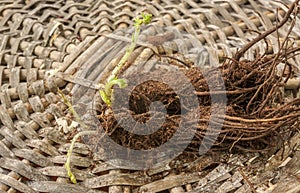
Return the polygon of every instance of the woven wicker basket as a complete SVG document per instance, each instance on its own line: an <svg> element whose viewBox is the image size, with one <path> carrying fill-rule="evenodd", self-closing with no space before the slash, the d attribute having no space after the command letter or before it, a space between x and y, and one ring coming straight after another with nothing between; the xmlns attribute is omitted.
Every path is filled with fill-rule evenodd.
<svg viewBox="0 0 300 193"><path fill-rule="evenodd" d="M232 164L217 163L215 170L205 173L194 172L170 175L156 179L142 171L129 171L125 169L119 169L98 160L92 155L88 145L82 142L76 142L72 162L72 169L79 183L71 184L64 167L70 142L70 133L62 131L57 120L68 120L67 108L56 91L59 86L66 93L76 93L73 100L80 101L85 88L97 88L97 83L104 80L115 65L118 59L124 54L126 47L131 40L133 18L143 11L153 14L153 21L150 26L143 29L137 47L129 61L125 74L140 71L149 71L156 68L169 68L163 65L154 65L151 59L155 51L162 53L180 53L177 57L185 57L203 67L204 63L215 67L223 61L225 56L232 57L234 53L258 34L269 29L282 19L292 1L286 0L281 2L269 0L201 0L149 0L145 1L131 0L127 1L121 0L71 0L61 1L49 0L45 1L33 0L1 0L0 5L0 98L1 102L0 111L0 172L0 192L22 192L26 193L41 192L91 192L127 192L169 192L173 193L184 192L266 192L300 192L299 167L300 151L295 151L299 146L299 134L291 138L290 145L279 151L268 163L264 174L248 175L238 170L236 164L246 165L256 154L242 155L232 155ZM250 60L254 59L257 52L275 52L279 50L277 34L283 39L290 25L286 25L277 32L267 37L268 48L263 40L247 51L244 57ZM193 164L204 168L212 165L212 158L208 156L197 160ZM300 44L300 26L298 21L291 35L296 44ZM290 62L295 66L300 65L300 58L296 55ZM56 78L49 78L48 72L57 69ZM168 170L167 166L157 171L149 171L154 174ZM278 167L285 160L289 160L289 164ZM264 168L264 163L259 166Z"/></svg>

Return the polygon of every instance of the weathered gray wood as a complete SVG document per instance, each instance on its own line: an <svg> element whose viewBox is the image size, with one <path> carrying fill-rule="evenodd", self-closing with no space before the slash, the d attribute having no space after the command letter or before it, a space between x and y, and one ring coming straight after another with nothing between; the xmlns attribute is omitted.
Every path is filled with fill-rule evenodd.
<svg viewBox="0 0 300 193"><path fill-rule="evenodd" d="M178 175L165 177L164 179L158 180L147 184L142 186L136 191L135 192L153 192L159 192L165 190L171 189L171 188L184 185L189 183L193 183L199 181L201 178L200 174L198 172L196 173L191 173Z"/></svg>
<svg viewBox="0 0 300 193"><path fill-rule="evenodd" d="M226 179L227 178L231 176L227 176L228 172L232 171L235 167L229 166L224 164L220 164L220 165L216 167L213 171L209 173L203 178L198 182L198 187L197 185L196 189L200 189L204 187L209 185L210 184L214 184L221 181Z"/></svg>
<svg viewBox="0 0 300 193"><path fill-rule="evenodd" d="M57 103L61 101L61 97L60 96L55 94L56 93L50 92L46 94L45 93L45 98L48 103L50 103L50 104L47 110L48 110L51 105L56 106L57 106ZM59 109L61 114L59 115L64 115L64 113L60 111L62 110L60 109ZM51 110L50 113L53 113Z"/></svg>
<svg viewBox="0 0 300 193"><path fill-rule="evenodd" d="M75 143L74 145L73 152L76 153L83 155L88 155L90 152L88 145L81 143ZM70 147L70 143L67 143L63 144L63 145L59 147L59 151L63 152L67 152L68 151Z"/></svg>
<svg viewBox="0 0 300 193"><path fill-rule="evenodd" d="M47 127L51 126L50 122L46 117L45 115L39 112L37 112L32 114L31 114L30 118L36 122L40 127Z"/></svg>
<svg viewBox="0 0 300 193"><path fill-rule="evenodd" d="M206 191L210 189L212 189L217 190L220 185L221 187L222 182L226 180L229 181L228 183L232 182L230 181L236 179L236 175L232 180L231 174L228 172L235 171L237 167L246 161L248 161L246 157L242 155L234 155L228 160L228 164L224 164L222 163L220 164L214 169L197 182L198 185L195 188L196 190L201 191ZM231 185L234 186L236 185Z"/></svg>
<svg viewBox="0 0 300 193"><path fill-rule="evenodd" d="M58 127L44 127L46 128L41 128L38 132L39 136L41 136L51 140L52 141L53 141L58 144L63 144L67 142L67 138L66 137L64 133L63 135L63 133L59 131Z"/></svg>
<svg viewBox="0 0 300 193"><path fill-rule="evenodd" d="M46 112L47 112L53 115L54 116L58 117L62 117L64 116L63 109L59 108L57 104L50 104L46 110ZM46 99L49 103L54 101L50 99L52 98L50 97L47 99ZM48 96L47 94L46 96Z"/></svg>
<svg viewBox="0 0 300 193"><path fill-rule="evenodd" d="M42 167L49 166L53 165L53 162L43 155L33 150L29 149L13 149L14 154L19 157L23 158ZM1 145L1 141L0 143Z"/></svg>
<svg viewBox="0 0 300 193"><path fill-rule="evenodd" d="M243 185L242 182L243 178L239 171L236 172L231 176L221 185L217 188L216 193L220 193L229 192L234 190L238 188ZM229 173L228 175L230 175Z"/></svg>
<svg viewBox="0 0 300 193"><path fill-rule="evenodd" d="M50 181L46 181L42 182L34 182L29 185L31 188L38 192L42 192L61 193L81 193L92 192L87 188L83 186L81 186L77 184L72 184L62 183ZM96 193L96 192L101 193L105 193L101 191L93 191Z"/></svg>
<svg viewBox="0 0 300 193"><path fill-rule="evenodd" d="M36 191L34 191L34 190L23 183L15 179L14 178L7 175L1 174L0 172L0 182L1 182L21 192L32 193L36 193Z"/></svg>
<svg viewBox="0 0 300 193"><path fill-rule="evenodd" d="M18 119L19 120L28 122L29 120L30 122L29 114L27 110L27 109L22 101L18 101L13 107L14 112L16 115Z"/></svg>
<svg viewBox="0 0 300 193"><path fill-rule="evenodd" d="M244 185L237 189L234 193L244 193L251 192L251 189L249 185L248 184L244 184Z"/></svg>
<svg viewBox="0 0 300 193"><path fill-rule="evenodd" d="M275 184L275 187L272 193L279 193L283 192L292 193L299 193L300 191L300 133L297 133L293 138L292 136L291 141L289 144L292 149L296 150L293 156L286 165L282 165L282 164L279 166L282 171L282 176L280 176L279 182Z"/></svg>
<svg viewBox="0 0 300 193"><path fill-rule="evenodd" d="M36 169L26 164L21 161L13 159L5 158L0 158L0 165L1 167L6 169L11 170L29 179L37 181L43 181L47 180L47 177L43 175Z"/></svg>
<svg viewBox="0 0 300 193"><path fill-rule="evenodd" d="M47 176L62 177L69 178L69 176L67 174L66 170L64 166L51 166L49 167L45 167L38 170L43 174ZM96 176L92 174L87 171L80 170L73 168L71 168L74 175L75 175L77 180L82 181L91 178Z"/></svg>
<svg viewBox="0 0 300 193"><path fill-rule="evenodd" d="M294 150L295 147L299 146L300 134L300 133L298 133L294 135L290 140L285 142L284 147L281 148L268 162L266 166L266 170L271 170L278 167Z"/></svg>
<svg viewBox="0 0 300 193"><path fill-rule="evenodd" d="M83 182L84 186L91 188L98 188L111 186L118 185L139 186L145 185L145 184L150 182L150 178L145 175L146 174L140 173L133 173L129 174L121 173L120 174L116 174L112 175L108 174L95 177L87 179Z"/></svg>
<svg viewBox="0 0 300 193"><path fill-rule="evenodd" d="M103 162L99 162L101 163L96 164L92 171L92 173L98 173L108 171L114 169L116 169L116 167L112 166L107 163Z"/></svg>
<svg viewBox="0 0 300 193"><path fill-rule="evenodd" d="M165 161L158 163L160 164L155 165L148 170L147 169L147 174L150 176L160 173L167 171L168 171L172 168L169 166L169 162L171 161L170 159Z"/></svg>
<svg viewBox="0 0 300 193"><path fill-rule="evenodd" d="M123 191L123 190L122 186L116 185L112 185L114 186L109 186L108 193L119 193ZM109 171L109 175L116 175L121 174L121 170L115 169L117 170L111 170Z"/></svg>
<svg viewBox="0 0 300 193"><path fill-rule="evenodd" d="M17 87L17 89L18 95L20 99L23 103L28 102L28 99L29 95L27 87L27 83L20 83Z"/></svg>
<svg viewBox="0 0 300 193"><path fill-rule="evenodd" d="M60 69L61 67L61 70L66 72L67 73L71 73L75 70L77 70L77 68L82 66L82 62L86 61L90 56L90 54L86 54L86 51L93 46L98 45L96 44L91 44L92 41L96 41L100 39L101 38L97 38L97 36L89 36L85 38L83 42L76 47L76 51L72 50L72 51L67 61L63 63L63 66L59 66ZM91 52L94 53L94 51ZM82 57L83 56L85 57Z"/></svg>
<svg viewBox="0 0 300 193"><path fill-rule="evenodd" d="M3 157L7 157L11 158L14 157L14 153L0 140L0 155Z"/></svg>
<svg viewBox="0 0 300 193"><path fill-rule="evenodd" d="M11 106L11 100L9 94L7 92L8 88L5 88L3 92L0 92L0 99L3 106L3 107L8 108L12 107Z"/></svg>
<svg viewBox="0 0 300 193"><path fill-rule="evenodd" d="M176 188L172 188L170 191L170 193L184 193L185 192L183 188L181 187L174 187Z"/></svg>
<svg viewBox="0 0 300 193"><path fill-rule="evenodd" d="M7 127L12 130L13 130L13 122L5 107L2 106L4 105L0 105L0 119L3 125Z"/></svg>
<svg viewBox="0 0 300 193"><path fill-rule="evenodd" d="M89 190L87 193L108 193L106 192L94 189Z"/></svg>
<svg viewBox="0 0 300 193"><path fill-rule="evenodd" d="M43 152L47 153L49 155L56 156L60 154L57 149L48 143L44 142L46 141L38 140L33 140L29 141L27 145L31 147L37 148L38 149Z"/></svg>
<svg viewBox="0 0 300 193"><path fill-rule="evenodd" d="M76 156L73 154L72 153L71 160L71 164L72 166L87 167L91 166L92 162L92 160L87 157L84 157ZM50 159L54 162L53 163L65 164L64 163L66 162L67 156L65 155L61 155L63 156L56 156Z"/></svg>
<svg viewBox="0 0 300 193"><path fill-rule="evenodd" d="M20 148L24 148L26 147L26 143L17 135L16 134L16 133L4 126L0 128L0 134L4 136L6 139L8 141L14 145L15 147Z"/></svg>
<svg viewBox="0 0 300 193"><path fill-rule="evenodd" d="M31 84L31 86L35 94L36 95L40 97L44 97L45 93L44 80L38 80L34 82Z"/></svg>
<svg viewBox="0 0 300 193"><path fill-rule="evenodd" d="M14 125L17 130L21 133L28 139L37 139L38 137L38 135L35 130L34 130L30 127L29 127L27 123L22 121L15 122L15 125Z"/></svg>
<svg viewBox="0 0 300 193"><path fill-rule="evenodd" d="M10 80L11 87L15 87L19 84L20 80L20 72L21 68L20 66L18 67L14 67L11 69Z"/></svg>
<svg viewBox="0 0 300 193"><path fill-rule="evenodd" d="M300 182L299 177L293 176L282 176L282 177L278 184L277 182L275 189L271 192L274 193L299 193L300 191Z"/></svg>
<svg viewBox="0 0 300 193"><path fill-rule="evenodd" d="M144 165L144 160L136 160L133 162L127 161L129 160L119 159L110 159L107 161L105 161L109 164L114 167L119 169L138 170L136 167L136 165ZM158 163L153 165L152 168L149 169L149 175L153 175L164 171L168 171L170 167L168 165L171 160L170 158L164 158L162 154L162 157L156 157L158 158L156 159L161 159L162 161ZM94 153L95 157L93 158L96 160L107 160L107 158L100 153L95 152L97 153ZM171 151L173 150L168 150Z"/></svg>
<svg viewBox="0 0 300 193"><path fill-rule="evenodd" d="M285 165L283 169L288 173L294 175L299 175L300 173L300 148L299 150L300 146L300 137L299 139L299 143L298 147L299 151L298 149L294 154L294 155L290 161Z"/></svg>
<svg viewBox="0 0 300 193"><path fill-rule="evenodd" d="M39 96L35 96L30 98L29 99L29 103L30 103L32 108L34 112L42 112L44 111L44 107L40 97Z"/></svg>

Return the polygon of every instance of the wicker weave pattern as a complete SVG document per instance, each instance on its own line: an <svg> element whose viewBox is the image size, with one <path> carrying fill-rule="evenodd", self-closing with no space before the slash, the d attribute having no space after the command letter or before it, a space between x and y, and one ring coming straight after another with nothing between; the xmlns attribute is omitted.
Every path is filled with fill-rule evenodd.
<svg viewBox="0 0 300 193"><path fill-rule="evenodd" d="M0 108L0 172L0 192L108 192L129 192L132 186L141 188L134 191L155 192L166 190L173 192L182 192L192 190L196 183L214 179L209 175L204 178L197 173L166 177L173 180L174 184L168 184L161 181L157 182L141 172L123 173L104 163L95 162L91 156L88 146L82 143L77 143L72 161L72 165L79 184L73 185L69 181L63 165L70 144L68 136L63 134L55 122L55 117L65 117L66 105L62 103L57 91L57 87L63 88L67 91L72 90L74 82L84 79L96 82L102 80L115 64L117 59L124 53L125 47L130 39L130 35L133 17L144 11L153 14L154 20L151 27L144 30L141 36L140 47L136 49L130 63L135 64L153 56L152 48L156 49L156 42L147 41L149 36L160 35L171 29L175 34L174 44L165 44L164 37L157 43L190 56L193 60L198 56L194 53L193 48L203 47L209 54L208 61L216 66L224 56L231 56L239 48L255 36L257 32L265 31L275 24L278 8L278 19L280 20L288 8L276 1L255 0L221 0L192 0L183 1L175 0L149 0L145 1L131 0L95 1L91 0L71 1L57 0L37 1L6 0L0 2ZM223 187L233 179L238 183L232 189L238 188L237 192L247 192L249 187L238 173L234 173L224 182ZM50 69L59 69L63 79L47 79L46 71ZM260 42L244 56L249 59L254 59L255 49L265 50L265 43ZM278 51L276 33L268 39L271 46L268 51ZM297 44L300 36L300 28L295 28L293 34ZM150 60L140 68L151 70L151 60ZM223 171L224 175L234 168L228 169L221 165L218 169ZM279 34L283 37L289 26L279 29ZM219 188L220 192L229 192L231 188L225 189ZM296 65L298 58L290 62ZM182 31L189 35L182 37ZM164 186L157 186L160 182ZM185 190L180 186L185 185Z"/></svg>

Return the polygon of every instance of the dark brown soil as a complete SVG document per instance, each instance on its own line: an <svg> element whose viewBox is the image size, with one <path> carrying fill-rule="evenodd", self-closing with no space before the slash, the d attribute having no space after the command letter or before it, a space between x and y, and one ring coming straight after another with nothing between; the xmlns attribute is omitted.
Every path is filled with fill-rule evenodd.
<svg viewBox="0 0 300 193"><path fill-rule="evenodd" d="M199 68L193 68L181 70L193 85L199 102L199 107L188 113L182 115L182 105L176 92L165 83L156 81L147 81L135 87L129 91L130 95L129 108L124 110L114 109L113 113L105 114L101 114L100 118L102 125L106 131L114 141L123 146L133 149L150 149L159 146L172 138L182 120L189 120L188 129L195 131L195 135L187 150L191 151L198 148L207 132L208 124L212 121L216 124L222 124L222 129L216 142L213 149L218 150L218 149L251 151L268 151L271 149L277 149L285 138L289 136L296 127L295 125L299 115L298 107L295 106L295 103L285 104L282 99L280 89L282 78L276 74L276 65L283 61L272 56L267 56L253 61L241 61L238 64L230 61L225 62L220 68L212 69L204 73ZM167 116L160 129L148 135L138 135L122 128L118 123L115 117L121 117L125 114L131 114L135 121L146 124L150 117L150 104L156 101L160 101L164 106L167 112ZM227 105L226 115L210 121L212 108L216 109L225 102L220 98L218 103L212 106L211 96L217 96L225 93L222 90L210 91L207 82L212 82L216 88L219 84L216 71L221 71L226 89ZM162 76L163 72L157 73L153 73L132 75L127 78L129 82L145 76L152 78ZM181 81L176 75L167 77L170 81L180 85ZM154 112L153 116L160 117L162 112ZM124 91L119 92L117 87L115 93L121 93ZM225 118L223 123L218 121L223 118ZM183 86L181 93L186 92ZM212 133L214 133L214 128L210 128ZM116 98L121 98L121 96L116 96ZM122 120L123 124L127 120Z"/></svg>

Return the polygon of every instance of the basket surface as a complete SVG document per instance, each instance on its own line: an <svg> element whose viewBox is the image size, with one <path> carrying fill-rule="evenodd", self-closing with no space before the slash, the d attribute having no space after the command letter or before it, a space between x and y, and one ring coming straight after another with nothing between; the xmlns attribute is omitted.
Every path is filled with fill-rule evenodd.
<svg viewBox="0 0 300 193"><path fill-rule="evenodd" d="M74 94L73 99L76 102L93 99L84 98L87 87L97 87L97 83L103 81L116 64L118 58L122 56L131 40L133 18L141 12L147 12L153 14L153 23L143 29L136 49L128 64L125 75L140 71L171 68L164 65L154 65L152 58L155 51L160 53L175 54L179 59L184 57L202 67L219 65L223 61L225 56L232 57L235 52L261 32L269 29L276 24L276 19L281 20L288 9L285 5L293 2L286 0L280 2L269 0L215 0L211 1L201 0L149 0L145 1L131 0L127 1L119 0L106 1L102 0L61 1L50 0L44 1L34 0L2 0L0 4L0 98L1 102L0 111L0 172L0 192L71 192L188 192L250 192L254 188L246 179L250 178L258 192L283 192L282 186L299 193L299 165L300 151L292 151L299 146L299 134L294 136L291 140L292 145L278 152L270 162L266 173L257 177L253 176L245 177L237 169L236 163L244 164L256 154L234 155L230 159L234 164L220 164L210 173L202 173L194 172L167 176L158 180L142 171L134 171L120 170L99 160L92 155L89 146L82 142L76 142L72 162L72 167L79 183L75 184L70 183L64 165L72 134L60 126L68 123L67 106L62 102L57 87ZM290 26L286 25L267 38L268 48L264 41L259 42L247 52L244 57L252 61L258 53L279 51L277 35L283 39ZM208 156L192 163L204 168L210 166L214 159ZM281 154L287 159L293 152L294 156L288 167L279 169ZM295 45L299 44L300 26L298 21L291 35L294 39ZM296 56L289 62L295 66L299 65L300 57ZM57 70L57 78L49 78L49 73ZM277 184L276 188L264 183L274 178L273 184ZM168 170L166 166L159 171ZM298 172L298 180L294 175ZM274 176L277 171L278 176Z"/></svg>

